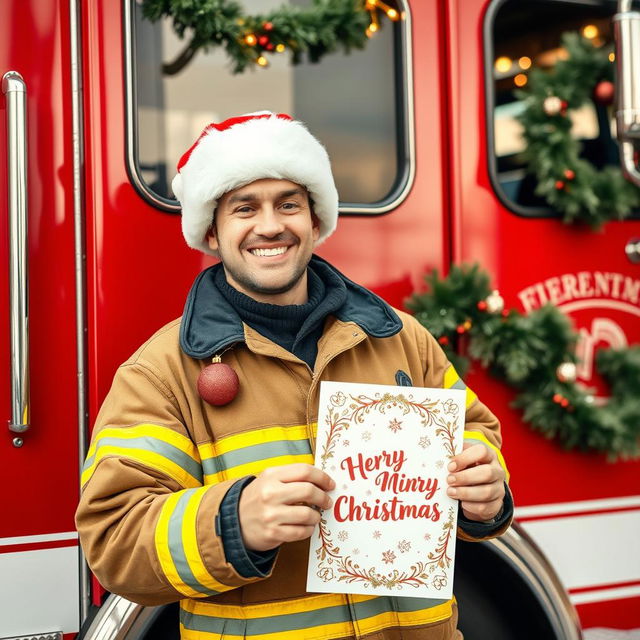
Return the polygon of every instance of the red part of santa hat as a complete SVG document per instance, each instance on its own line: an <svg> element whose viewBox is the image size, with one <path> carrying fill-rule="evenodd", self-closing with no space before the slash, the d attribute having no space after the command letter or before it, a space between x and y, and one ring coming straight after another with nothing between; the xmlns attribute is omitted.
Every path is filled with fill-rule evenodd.
<svg viewBox="0 0 640 640"><path fill-rule="evenodd" d="M306 187L314 203L314 211L320 222L319 244L335 231L338 214L338 196L326 150L301 122L295 121L289 115L260 112L227 119L221 123L212 123L206 127L196 141L182 156L177 166L178 172L172 182L173 191L182 206L182 231L188 245L209 254L216 254L209 248L206 238L219 198L227 192L263 178L286 179Z"/></svg>

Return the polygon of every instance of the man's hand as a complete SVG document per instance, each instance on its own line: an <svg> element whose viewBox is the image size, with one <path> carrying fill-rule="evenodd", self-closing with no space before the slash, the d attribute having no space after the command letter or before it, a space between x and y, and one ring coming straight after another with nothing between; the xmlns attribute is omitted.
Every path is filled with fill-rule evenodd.
<svg viewBox="0 0 640 640"><path fill-rule="evenodd" d="M284 543L309 538L320 519L319 509L329 509L332 503L326 492L335 488L335 482L325 473L310 464L299 463L267 469L243 490L239 503L239 517L243 540L246 548L256 551L264 551Z"/></svg>
<svg viewBox="0 0 640 640"><path fill-rule="evenodd" d="M504 484L505 480L505 473L498 460L495 451L480 443L474 443L466 441L463 446L463 451L452 459L448 467L450 474L447 479L449 486L447 493L450 497L460 499L463 514L468 520L477 521L489 521L497 515L502 507L505 494Z"/></svg>

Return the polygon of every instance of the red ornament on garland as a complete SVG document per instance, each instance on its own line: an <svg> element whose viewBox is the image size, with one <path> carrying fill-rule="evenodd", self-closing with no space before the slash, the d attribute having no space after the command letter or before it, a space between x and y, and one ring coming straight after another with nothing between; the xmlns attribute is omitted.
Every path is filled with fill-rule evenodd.
<svg viewBox="0 0 640 640"><path fill-rule="evenodd" d="M568 180L570 181L575 179L575 173L574 171L570 169L566 169L564 172L564 177Z"/></svg>
<svg viewBox="0 0 640 640"><path fill-rule="evenodd" d="M263 24L263 29L266 31L271 31L273 28L273 23L268 21Z"/></svg>
<svg viewBox="0 0 640 640"><path fill-rule="evenodd" d="M478 302L477 305L478 310L482 311L486 311L488 306L487 302L483 300L482 300Z"/></svg>
<svg viewBox="0 0 640 640"><path fill-rule="evenodd" d="M199 395L209 404L215 406L223 406L229 403L236 397L239 387L239 380L236 372L228 365L221 362L220 356L213 357L213 363L205 367L201 372L198 378L197 387Z"/></svg>
<svg viewBox="0 0 640 640"><path fill-rule="evenodd" d="M593 95L596 102L603 105L609 105L613 103L615 92L615 87L613 83L609 81L600 81L595 87Z"/></svg>
<svg viewBox="0 0 640 640"><path fill-rule="evenodd" d="M269 37L265 35L262 35L258 37L258 42L260 46L265 47L269 42Z"/></svg>
<svg viewBox="0 0 640 640"><path fill-rule="evenodd" d="M439 344L445 346L449 344L449 338L445 335L444 335L439 338L438 339Z"/></svg>
<svg viewBox="0 0 640 640"><path fill-rule="evenodd" d="M559 191L565 188L565 182L560 180L559 180L555 182L555 189Z"/></svg>

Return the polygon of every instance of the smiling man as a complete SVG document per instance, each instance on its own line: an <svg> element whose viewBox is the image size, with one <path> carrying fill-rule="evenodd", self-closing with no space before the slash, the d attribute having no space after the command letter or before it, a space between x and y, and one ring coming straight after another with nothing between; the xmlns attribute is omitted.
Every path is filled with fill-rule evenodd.
<svg viewBox="0 0 640 640"><path fill-rule="evenodd" d="M185 639L252 638L256 640L342 638L458 639L456 601L306 593L308 542L323 509L331 507L332 478L312 465L320 381L325 380L467 389L431 335L411 317L393 308L312 253L337 227L338 199L326 151L304 126L283 114L257 113L210 125L180 160L173 188L182 205L182 231L189 246L220 258L220 262L199 274L188 296L183 316L160 330L120 367L97 419L82 479L83 490L76 520L89 565L105 587L139 603L154 605L180 600L180 635ZM482 540L506 531L514 509L507 485L498 421L468 388L464 450L450 461L447 493L460 501L459 538Z"/></svg>

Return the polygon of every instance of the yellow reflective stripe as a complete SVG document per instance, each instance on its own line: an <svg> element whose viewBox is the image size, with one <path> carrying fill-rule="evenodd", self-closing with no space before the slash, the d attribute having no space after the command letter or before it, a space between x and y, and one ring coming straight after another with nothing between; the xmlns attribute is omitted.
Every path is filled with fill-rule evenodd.
<svg viewBox="0 0 640 640"><path fill-rule="evenodd" d="M97 434L94 445L100 440L104 438L114 437L121 438L133 438L146 436L153 437L174 446L196 460L199 460L197 448L191 440L186 436L167 427L147 423L143 423L130 427L124 427L120 428L108 427L103 429Z"/></svg>
<svg viewBox="0 0 640 640"><path fill-rule="evenodd" d="M301 454L299 455L287 455L270 458L232 467L226 470L212 474L205 475L204 480L207 485L218 483L224 480L230 480L240 478L249 475L257 475L269 467L297 463L301 463L314 464L314 458L312 454Z"/></svg>
<svg viewBox="0 0 640 640"><path fill-rule="evenodd" d="M470 405L477 399L477 395L468 387L467 386L466 391L465 408L469 408Z"/></svg>
<svg viewBox="0 0 640 640"><path fill-rule="evenodd" d="M171 554L169 544L169 527L171 515L175 507L183 492L177 492L170 495L163 505L159 519L156 525L155 534L155 543L156 551L162 570L172 587L187 597L202 597L202 594L196 591L182 581L178 573Z"/></svg>
<svg viewBox="0 0 640 640"><path fill-rule="evenodd" d="M499 448L488 440L484 433L474 430L464 430L464 436L465 440L475 440L481 442L496 452L498 460L505 473L507 482L509 482L510 475L503 456Z"/></svg>
<svg viewBox="0 0 640 640"><path fill-rule="evenodd" d="M450 365L445 372L443 382L443 388L451 388L460 378L452 364Z"/></svg>
<svg viewBox="0 0 640 640"><path fill-rule="evenodd" d="M259 428L248 432L227 436L217 440L215 444L211 443L205 443L198 446L199 453L202 459L209 458L254 445L285 440L302 440L308 437L307 425L297 425L289 427L283 426L278 426L261 429Z"/></svg>
<svg viewBox="0 0 640 640"><path fill-rule="evenodd" d="M225 591L231 588L229 585L225 585L220 582L210 574L203 561L199 549L197 537L197 515L200 504L205 494L209 487L204 487L195 491L189 501L185 509L182 526L182 537L185 555L190 568L197 581L207 588L217 592Z"/></svg>
<svg viewBox="0 0 640 640"><path fill-rule="evenodd" d="M186 488L193 488L201 486L201 483L181 467L172 461L157 453L148 451L144 449L123 448L112 446L100 446L97 451L94 462L91 466L82 473L81 480L82 487L86 484L93 474L99 462L106 457L111 456L130 459L143 464L164 473Z"/></svg>

